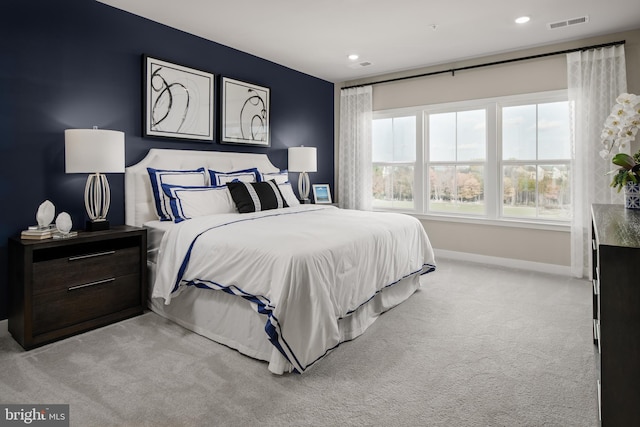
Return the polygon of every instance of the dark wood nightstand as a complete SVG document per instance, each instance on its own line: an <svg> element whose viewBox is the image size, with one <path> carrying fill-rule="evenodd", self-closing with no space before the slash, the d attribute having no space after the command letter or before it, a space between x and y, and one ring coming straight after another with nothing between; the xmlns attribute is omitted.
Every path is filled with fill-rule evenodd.
<svg viewBox="0 0 640 427"><path fill-rule="evenodd" d="M117 226L105 231L79 232L77 237L65 239L23 240L18 237L9 239L9 310L8 328L11 334L26 350L131 317L142 314L147 304L146 263L147 229L127 226Z"/></svg>

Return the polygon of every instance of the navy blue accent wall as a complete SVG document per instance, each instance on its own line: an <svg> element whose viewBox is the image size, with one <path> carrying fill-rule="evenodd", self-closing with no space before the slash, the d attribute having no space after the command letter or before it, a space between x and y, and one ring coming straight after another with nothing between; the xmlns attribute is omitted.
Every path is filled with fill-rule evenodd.
<svg viewBox="0 0 640 427"><path fill-rule="evenodd" d="M35 213L40 203L48 198L55 204L57 213L64 211L70 213L76 229L85 222L84 199L85 174L69 175L64 174L64 130L68 128L100 128L124 131L126 135L126 165L136 163L153 147L163 148L255 152L267 153L276 167L287 168L287 147L301 145L318 147L318 172L310 174L312 182L333 184L334 168L334 87L332 83L301 73L271 62L142 18L91 0L1 0L0 9L0 319L7 319L7 238L35 223ZM211 143L142 138L142 54L146 54L176 63L268 87L271 91L271 148L230 145ZM108 217L112 224L124 224L124 175L111 173L108 177L112 193L112 202ZM216 130L219 131L219 111L216 111Z"/></svg>

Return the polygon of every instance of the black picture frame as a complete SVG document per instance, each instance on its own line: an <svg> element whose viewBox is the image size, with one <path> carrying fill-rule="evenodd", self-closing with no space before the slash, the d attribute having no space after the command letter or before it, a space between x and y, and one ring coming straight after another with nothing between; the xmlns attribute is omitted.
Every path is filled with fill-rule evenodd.
<svg viewBox="0 0 640 427"><path fill-rule="evenodd" d="M215 75L212 73L176 64L147 55L143 55L143 137L154 137L213 142L215 133Z"/></svg>
<svg viewBox="0 0 640 427"><path fill-rule="evenodd" d="M221 83L222 98L221 103L221 142L227 144L249 145L254 146L270 147L271 143L270 136L270 89L265 87L222 76Z"/></svg>

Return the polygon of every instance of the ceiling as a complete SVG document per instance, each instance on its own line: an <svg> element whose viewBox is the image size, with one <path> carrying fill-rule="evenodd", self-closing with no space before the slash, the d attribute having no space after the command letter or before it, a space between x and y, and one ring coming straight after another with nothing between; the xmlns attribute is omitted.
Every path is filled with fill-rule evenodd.
<svg viewBox="0 0 640 427"><path fill-rule="evenodd" d="M103 3L271 61L322 79L337 83L365 77L495 54L627 30L640 28L640 0L324 0L96 0ZM588 22L554 29L548 29L548 23L568 20L588 15ZM526 24L515 24L514 19L525 14L532 19ZM347 59L353 52L360 57L354 61Z"/></svg>

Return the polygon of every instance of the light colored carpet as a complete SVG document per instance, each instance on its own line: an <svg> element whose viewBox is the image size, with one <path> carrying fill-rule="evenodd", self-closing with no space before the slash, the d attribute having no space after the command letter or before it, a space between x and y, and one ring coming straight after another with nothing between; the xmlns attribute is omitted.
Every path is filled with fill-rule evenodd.
<svg viewBox="0 0 640 427"><path fill-rule="evenodd" d="M151 313L24 353L12 337L0 336L0 402L30 404L69 403L71 426L456 426L597 426L596 376L591 331L591 288L587 281L439 259L437 271L426 276L423 288L406 302L384 314L364 335L339 347L304 375L271 375L264 364L190 332Z"/></svg>

